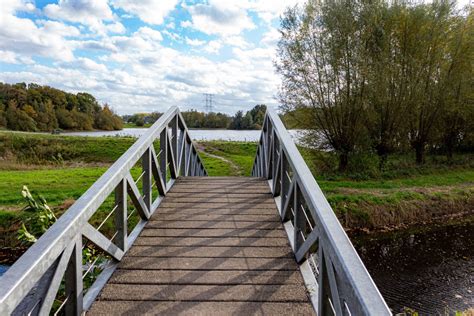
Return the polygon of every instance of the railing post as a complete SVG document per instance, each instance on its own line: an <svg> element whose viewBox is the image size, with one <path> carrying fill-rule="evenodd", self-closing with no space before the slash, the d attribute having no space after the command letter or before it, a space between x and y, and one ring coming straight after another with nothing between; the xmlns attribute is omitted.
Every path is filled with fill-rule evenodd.
<svg viewBox="0 0 474 316"><path fill-rule="evenodd" d="M122 180L118 185L115 190L115 203L117 207L114 218L117 231L117 236L115 237L115 241L118 247L125 251L126 251L128 246L127 243L127 187L126 180Z"/></svg>
<svg viewBox="0 0 474 316"><path fill-rule="evenodd" d="M65 289L66 301L64 309L66 315L81 315L83 307L83 293L82 270L82 235L76 236L75 246L66 270L65 273Z"/></svg>
<svg viewBox="0 0 474 316"><path fill-rule="evenodd" d="M167 180L167 161L168 151L167 153L168 147L167 143L168 131L166 126L161 133L160 136L160 168L163 178L163 182L165 185L165 190L167 190L166 186Z"/></svg>
<svg viewBox="0 0 474 316"><path fill-rule="evenodd" d="M294 249L295 253L296 253L304 241L302 234L306 223L306 220L301 207L302 203L302 197L297 180L295 178L294 191L294 245Z"/></svg>
<svg viewBox="0 0 474 316"><path fill-rule="evenodd" d="M142 170L144 173L142 179L142 190L144 202L150 212L152 201L151 186L152 182L151 163L151 151L149 147L144 153L142 157Z"/></svg>
<svg viewBox="0 0 474 316"><path fill-rule="evenodd" d="M280 146L281 171L281 177L280 175L281 181L281 210L283 211L286 201L290 194L289 190L290 182L288 178L287 173L289 165L288 160L284 151Z"/></svg>
<svg viewBox="0 0 474 316"><path fill-rule="evenodd" d="M172 138L171 141L171 150L173 154L174 158L174 166L173 166L176 176L176 178L179 173L179 172L178 168L179 164L178 158L179 160L178 151L178 131L177 133L178 128L178 124L177 119L178 119L178 115L177 115L171 120L170 125Z"/></svg>

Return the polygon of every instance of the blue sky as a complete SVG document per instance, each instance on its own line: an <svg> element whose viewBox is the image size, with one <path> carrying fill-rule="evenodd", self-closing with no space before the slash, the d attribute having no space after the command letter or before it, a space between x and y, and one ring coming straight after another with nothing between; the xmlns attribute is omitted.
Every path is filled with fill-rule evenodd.
<svg viewBox="0 0 474 316"><path fill-rule="evenodd" d="M22 82L33 82L58 88L71 92L90 92L102 103L106 102L119 114L156 111L165 111L169 106L178 105L182 109L204 110L204 93L214 94L214 110L232 114L239 110L246 110L261 102L273 107L278 105L277 96L280 80L273 66L278 38L279 18L287 6L293 5L304 0L53 0L0 0L0 81L9 83ZM458 6L468 4L471 0L459 0Z"/></svg>
<svg viewBox="0 0 474 316"><path fill-rule="evenodd" d="M33 82L48 85L72 92L86 91L96 96L102 103L107 102L120 114L150 111L163 111L173 104L185 109L193 108L204 110L204 93L214 93L214 110L232 113L241 109L246 110L259 103L277 107L276 97L280 82L273 66L278 38L279 17L287 6L295 4L299 0L211 0L207 1L155 0L35 0L0 0L0 81L12 83L19 82Z"/></svg>

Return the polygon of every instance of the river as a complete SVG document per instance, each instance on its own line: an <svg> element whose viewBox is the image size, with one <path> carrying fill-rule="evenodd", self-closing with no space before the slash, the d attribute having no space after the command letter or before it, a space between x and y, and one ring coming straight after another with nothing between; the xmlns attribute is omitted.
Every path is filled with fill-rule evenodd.
<svg viewBox="0 0 474 316"><path fill-rule="evenodd" d="M402 311L406 306L422 315L454 315L456 311L464 311L470 308L474 308L474 220L460 224L444 226L433 226L416 232L412 230L406 230L393 233L385 233L367 236L351 237L363 261L389 306L393 310L394 314Z"/></svg>
<svg viewBox="0 0 474 316"><path fill-rule="evenodd" d="M214 140L237 141L244 141L255 142L259 141L261 132L260 130L229 130L221 129L223 130L209 129L190 129L189 132L193 140ZM63 135L80 136L91 136L95 137L106 136L125 136L140 137L147 129L145 128L124 128L123 130L117 131L93 131L71 132L64 133ZM290 135L297 141L301 135L301 130L289 130Z"/></svg>

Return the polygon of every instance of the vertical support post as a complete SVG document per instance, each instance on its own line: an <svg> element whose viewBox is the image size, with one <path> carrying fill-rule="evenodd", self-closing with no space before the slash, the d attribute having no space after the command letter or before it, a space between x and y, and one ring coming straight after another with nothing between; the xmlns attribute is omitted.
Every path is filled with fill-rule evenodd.
<svg viewBox="0 0 474 316"><path fill-rule="evenodd" d="M325 257L324 258L325 254L323 250L323 244L322 240L323 236L320 236L320 242L318 252L319 273L318 278L318 289L319 287L318 296L318 306L317 315L327 315L331 310L331 315L332 313L331 308L329 304L328 299L329 298L328 293L330 293L329 284L327 276L327 269Z"/></svg>
<svg viewBox="0 0 474 316"><path fill-rule="evenodd" d="M124 178L118 185L115 190L115 203L117 207L114 218L117 231L117 236L115 237L115 241L116 245L124 251L126 251L128 246L127 243L127 184Z"/></svg>
<svg viewBox="0 0 474 316"><path fill-rule="evenodd" d="M280 144L277 136L275 131L273 131L274 135L273 143L274 148L273 149L273 160L274 160L272 169L273 175L273 196L280 196L281 194L281 174L277 174L280 172L281 164L281 160L279 166L278 159L281 159L281 155Z"/></svg>
<svg viewBox="0 0 474 316"><path fill-rule="evenodd" d="M268 144L267 143L267 132L265 129L265 124L262 133L262 149L260 153L261 155L261 176L265 178L267 178L266 171L267 164L266 163L266 156Z"/></svg>
<svg viewBox="0 0 474 316"><path fill-rule="evenodd" d="M302 233L306 225L306 220L301 207L302 197L296 177L295 176L294 182L295 180L294 187L294 214L295 212L294 219L294 252L296 253L304 241L303 237L301 233Z"/></svg>
<svg viewBox="0 0 474 316"><path fill-rule="evenodd" d="M280 176L281 182L281 211L284 208L286 201L290 194L289 189L290 182L287 176L287 173L289 165L287 158L285 153L280 146L281 172L281 178Z"/></svg>
<svg viewBox="0 0 474 316"><path fill-rule="evenodd" d="M150 212L151 212L152 197L152 192L151 187L152 183L151 162L151 151L149 147L144 153L142 157L142 169L144 173L142 177L142 189L143 199L145 204Z"/></svg>
<svg viewBox="0 0 474 316"><path fill-rule="evenodd" d="M172 137L171 144L171 148L175 161L175 165L172 167L175 168L175 173L177 177L179 173L178 169L179 165L178 146L178 115L174 115L176 116L171 120L170 125Z"/></svg>
<svg viewBox="0 0 474 316"><path fill-rule="evenodd" d="M83 293L82 270L82 235L79 234L76 238L75 245L74 249L67 267L65 273L65 292L67 301L65 305L65 315L81 315L83 307Z"/></svg>
<svg viewBox="0 0 474 316"><path fill-rule="evenodd" d="M185 176L190 176L190 171L191 153L192 153L191 149L191 145L186 140L185 149L185 156L186 154L185 163Z"/></svg>
<svg viewBox="0 0 474 316"><path fill-rule="evenodd" d="M186 174L186 150L187 146L186 137L187 136L184 129L181 129L181 141L179 144L179 149L182 151L180 152L181 158L179 162L180 170L180 174L181 176L185 176Z"/></svg>
<svg viewBox="0 0 474 316"><path fill-rule="evenodd" d="M167 160L168 154L167 150L168 148L167 141L168 131L166 126L161 133L160 136L160 168L163 178L163 182L165 185L165 190L167 190Z"/></svg>

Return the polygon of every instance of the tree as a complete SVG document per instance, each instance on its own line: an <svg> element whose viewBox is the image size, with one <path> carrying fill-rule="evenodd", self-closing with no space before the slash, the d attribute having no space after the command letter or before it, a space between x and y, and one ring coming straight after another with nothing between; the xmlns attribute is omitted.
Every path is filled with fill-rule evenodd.
<svg viewBox="0 0 474 316"><path fill-rule="evenodd" d="M453 21L452 17L455 4L447 1L435 1L430 4L417 5L409 11L407 37L409 43L406 47L409 73L408 79L409 89L407 102L411 112L408 118L409 126L409 136L410 142L416 154L416 161L419 165L425 161L425 153L427 144L433 139L437 122L446 105L444 95L446 86L449 80L451 64L448 60L448 42L451 26Z"/></svg>
<svg viewBox="0 0 474 316"><path fill-rule="evenodd" d="M310 137L317 140L321 147L329 147L339 155L339 170L345 170L348 165L349 155L356 150L363 132L363 116L367 92L366 87L367 75L366 70L368 62L366 51L367 44L363 17L367 9L364 1L309 1L302 9L296 7L286 10L281 23L281 38L278 45L278 57L276 68L283 78L280 96L283 111L286 112L306 108L310 109L312 127Z"/></svg>
<svg viewBox="0 0 474 316"><path fill-rule="evenodd" d="M474 12L471 10L466 18L460 17L453 17L453 23L452 30L448 45L448 55L449 65L446 76L444 90L441 96L445 105L439 126L439 138L448 158L451 159L455 148L466 138L469 131L472 131L474 119L474 108L472 105L473 96L472 83L473 73L472 75L473 46L472 36L474 28Z"/></svg>
<svg viewBox="0 0 474 316"><path fill-rule="evenodd" d="M246 112L246 113L242 120L242 124L241 128L244 129L252 129L254 128L254 124L253 119L251 113L252 112Z"/></svg>
<svg viewBox="0 0 474 316"><path fill-rule="evenodd" d="M33 118L32 118L25 112L18 107L15 100L9 100L8 107L5 114L8 128L13 130L28 131L36 131L36 124Z"/></svg>
<svg viewBox="0 0 474 316"><path fill-rule="evenodd" d="M0 128L3 128L7 126L7 121L5 115L5 106L1 100L0 101Z"/></svg>
<svg viewBox="0 0 474 316"><path fill-rule="evenodd" d="M123 125L123 123L122 119L113 113L113 112L107 104L104 104L103 108L97 113L96 114L94 121L94 127L98 129L107 130L118 130L122 129Z"/></svg>
<svg viewBox="0 0 474 316"><path fill-rule="evenodd" d="M243 128L243 111L239 110L240 111L237 111L229 127L231 129L239 130Z"/></svg>
<svg viewBox="0 0 474 316"><path fill-rule="evenodd" d="M58 127L65 129L91 130L99 112L101 117L97 122L107 122L108 128L116 129L120 129L122 125L121 119L111 112L106 104L103 109L94 97L87 93L79 93L76 95L46 86L42 86L32 83L28 84L24 83L20 83L12 85L8 84L0 83L0 126L7 126L8 129L35 131L35 130L46 131L51 131Z"/></svg>
<svg viewBox="0 0 474 316"><path fill-rule="evenodd" d="M252 128L259 129L261 129L267 108L266 105L262 104L258 104L260 105L257 105L253 108L250 111L251 116L253 121L253 125Z"/></svg>

